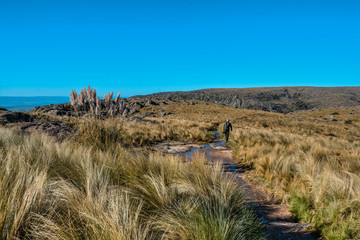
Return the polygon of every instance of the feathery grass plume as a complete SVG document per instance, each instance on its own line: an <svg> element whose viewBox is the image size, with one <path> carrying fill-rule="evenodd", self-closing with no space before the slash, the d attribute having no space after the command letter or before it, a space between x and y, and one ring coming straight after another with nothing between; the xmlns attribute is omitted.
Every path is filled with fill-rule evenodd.
<svg viewBox="0 0 360 240"><path fill-rule="evenodd" d="M92 97L93 101L96 101L97 93L96 92L96 88L94 88L92 92Z"/></svg>
<svg viewBox="0 0 360 240"><path fill-rule="evenodd" d="M72 105L76 106L81 108L75 110L80 110L87 111L91 113L96 117L100 115L102 110L103 105L105 112L111 116L122 114L124 109L123 102L120 97L120 91L118 94L114 102L113 97L113 92L104 95L103 101L98 97L96 92L96 88L92 89L89 84L88 87L81 90L79 95L77 95L76 91L72 90L70 97Z"/></svg>
<svg viewBox="0 0 360 240"><path fill-rule="evenodd" d="M114 114L116 115L121 114L120 110L121 108L120 104L121 105L120 101L121 102L120 96L120 92L119 91L115 99L114 110Z"/></svg>
<svg viewBox="0 0 360 240"><path fill-rule="evenodd" d="M92 92L92 99L93 109L95 109L97 104L97 95L96 88L94 88Z"/></svg>
<svg viewBox="0 0 360 240"><path fill-rule="evenodd" d="M78 104L77 94L75 89L73 90L72 91L70 95L70 100L72 105L75 106Z"/></svg>
<svg viewBox="0 0 360 240"><path fill-rule="evenodd" d="M115 99L116 106L117 105L118 105L120 101L120 93L119 91Z"/></svg>
<svg viewBox="0 0 360 240"><path fill-rule="evenodd" d="M99 117L101 113L101 101L99 96L97 96L96 101L95 113L96 117Z"/></svg>
<svg viewBox="0 0 360 240"><path fill-rule="evenodd" d="M104 102L104 105L107 112L111 111L110 110L110 104L112 101L112 93L107 93L109 94L105 94L103 98Z"/></svg>
<svg viewBox="0 0 360 240"><path fill-rule="evenodd" d="M87 95L89 102L91 100L92 94L92 90L90 86L90 83L87 88Z"/></svg>
<svg viewBox="0 0 360 240"><path fill-rule="evenodd" d="M120 99L118 103L115 107L116 107L116 110L117 114L122 115L124 114L125 108L124 100Z"/></svg>
<svg viewBox="0 0 360 240"><path fill-rule="evenodd" d="M113 100L110 100L109 105L108 109L109 107L108 113L110 116L114 116L115 111L114 110L115 106Z"/></svg>
<svg viewBox="0 0 360 240"><path fill-rule="evenodd" d="M91 89L90 85L88 85L87 92L87 102L89 106L89 111L93 114L95 114L96 102L96 89Z"/></svg>
<svg viewBox="0 0 360 240"><path fill-rule="evenodd" d="M80 91L79 100L79 105L82 106L83 110L87 111L88 110L87 105L87 92L85 88L84 88Z"/></svg>

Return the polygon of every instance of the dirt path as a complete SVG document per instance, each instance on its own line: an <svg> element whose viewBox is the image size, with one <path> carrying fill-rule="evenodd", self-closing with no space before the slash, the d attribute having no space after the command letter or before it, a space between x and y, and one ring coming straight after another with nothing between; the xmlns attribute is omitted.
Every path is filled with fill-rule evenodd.
<svg viewBox="0 0 360 240"><path fill-rule="evenodd" d="M223 162L224 169L235 169L236 172L232 171L236 176L239 182L246 192L248 194L249 200L256 213L265 226L265 233L268 239L277 239L281 240L290 239L296 240L305 239L305 240L322 239L316 232L312 232L308 229L312 226L310 223L298 223L289 211L288 206L277 203L270 194L266 193L263 188L249 181L244 173L244 169L232 163L232 155L231 150L226 149L220 150L212 150L207 153L211 161L215 162L219 161ZM230 167L229 168L229 164L234 166Z"/></svg>
<svg viewBox="0 0 360 240"><path fill-rule="evenodd" d="M221 162L225 172L234 173L240 185L243 187L249 198L249 201L259 218L265 224L265 234L267 239L282 240L298 240L303 239L307 240L322 239L318 234L309 230L312 224L306 223L299 223L293 218L286 205L278 204L272 197L272 196L265 192L263 188L249 181L244 173L244 168L233 163L231 150L226 147L224 142L219 138L212 143L205 145L200 145L192 144L188 146L185 143L179 146L174 143L169 143L160 147L163 151L180 156L190 160L193 153L198 152L204 152L207 158L214 163ZM183 149L187 150L182 152Z"/></svg>

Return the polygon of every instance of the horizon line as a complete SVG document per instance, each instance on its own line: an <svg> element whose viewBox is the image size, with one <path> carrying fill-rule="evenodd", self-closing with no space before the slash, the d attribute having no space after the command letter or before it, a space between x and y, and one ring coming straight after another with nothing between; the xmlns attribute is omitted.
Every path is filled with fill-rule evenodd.
<svg viewBox="0 0 360 240"><path fill-rule="evenodd" d="M345 88L360 87L360 85L352 85L332 86L304 86L299 85L297 86L283 86L263 87L259 86L253 87L221 87L207 88L203 88L188 90L179 90L161 91L153 92L145 94L136 94L128 96L123 96L125 97L119 96L122 98L127 98L137 96L141 96L148 95L156 93L169 92L186 92L202 90L215 89L245 89L264 88L298 88L302 87L302 88L306 87L311 88ZM58 96L60 95L54 96L43 95L25 96L14 95L12 96L4 95L0 95L0 97L30 97L28 98L35 97L63 97L70 98L70 94L67 96Z"/></svg>

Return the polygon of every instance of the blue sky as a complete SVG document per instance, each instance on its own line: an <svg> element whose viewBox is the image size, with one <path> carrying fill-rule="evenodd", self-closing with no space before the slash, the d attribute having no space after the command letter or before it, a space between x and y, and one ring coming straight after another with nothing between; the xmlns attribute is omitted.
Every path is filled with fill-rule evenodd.
<svg viewBox="0 0 360 240"><path fill-rule="evenodd" d="M90 84L102 94L109 91L120 91L123 96L175 90L189 90L205 88L281 86L360 86L360 1L339 0L335 1L304 0L298 1L258 1L211 1L170 0L164 1L138 0L120 1L100 0L96 1L64 0L48 0L44 1L30 0L0 0L0 96L67 96L72 89L80 89Z"/></svg>

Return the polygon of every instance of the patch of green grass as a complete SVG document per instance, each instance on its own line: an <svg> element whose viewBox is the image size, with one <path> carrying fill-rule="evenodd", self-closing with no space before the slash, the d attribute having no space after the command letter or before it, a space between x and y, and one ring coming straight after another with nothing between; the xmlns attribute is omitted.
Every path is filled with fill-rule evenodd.
<svg viewBox="0 0 360 240"><path fill-rule="evenodd" d="M312 222L313 214L315 212L314 207L310 199L306 196L300 193L301 194L294 194L289 197L288 202L290 206L290 211L295 214L296 217L302 221L307 222Z"/></svg>

